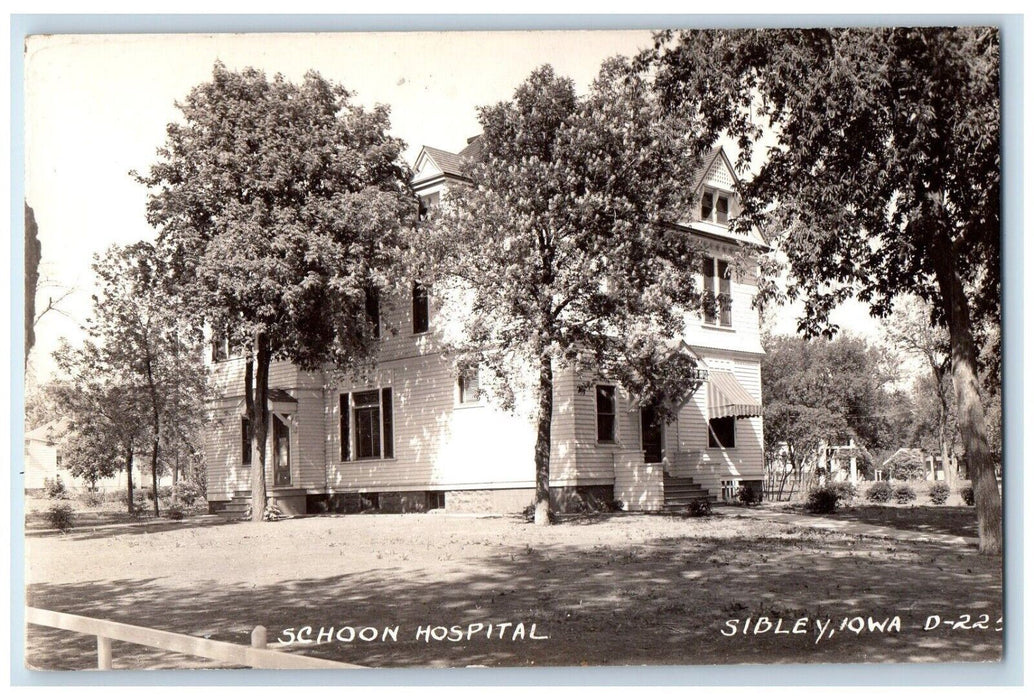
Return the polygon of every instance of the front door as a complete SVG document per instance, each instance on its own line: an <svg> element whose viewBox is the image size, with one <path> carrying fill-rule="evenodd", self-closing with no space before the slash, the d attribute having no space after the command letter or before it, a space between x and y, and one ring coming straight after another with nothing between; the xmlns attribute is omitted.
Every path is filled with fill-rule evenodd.
<svg viewBox="0 0 1034 700"><path fill-rule="evenodd" d="M279 486L291 485L290 459L290 434L288 426L278 417L273 415L273 446L274 468L274 485Z"/></svg>
<svg viewBox="0 0 1034 700"><path fill-rule="evenodd" d="M641 425L642 443L645 463L661 463L663 458L663 426L653 407L643 407L641 411Z"/></svg>

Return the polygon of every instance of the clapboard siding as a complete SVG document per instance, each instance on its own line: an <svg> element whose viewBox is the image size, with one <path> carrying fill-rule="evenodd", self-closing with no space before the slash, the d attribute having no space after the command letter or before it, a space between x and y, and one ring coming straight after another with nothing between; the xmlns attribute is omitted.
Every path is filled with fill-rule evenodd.
<svg viewBox="0 0 1034 700"><path fill-rule="evenodd" d="M706 386L699 390L679 413L676 436L672 437L670 426L668 446L676 445L676 457L671 474L680 477L692 477L696 482L716 495L720 494L722 480L753 480L763 478L763 455L762 420L759 416L736 420L736 447L727 449L708 447L707 406ZM731 353L715 353L702 358L711 368L732 371L737 379L752 396L761 400L760 363L757 358Z"/></svg>
<svg viewBox="0 0 1034 700"><path fill-rule="evenodd" d="M641 450L638 421L639 411L631 406L627 391L620 387L616 392L616 438L613 444L597 442L596 389L597 384L615 384L607 379L599 379L583 374L573 381L572 419L574 423L576 460L574 479L582 483L613 483L615 460L622 450ZM578 391L578 387L587 385L583 391Z"/></svg>

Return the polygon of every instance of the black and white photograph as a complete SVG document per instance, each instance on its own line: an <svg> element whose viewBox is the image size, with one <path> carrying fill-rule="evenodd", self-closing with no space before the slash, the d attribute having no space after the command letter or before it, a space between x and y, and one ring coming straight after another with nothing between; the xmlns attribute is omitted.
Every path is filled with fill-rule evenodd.
<svg viewBox="0 0 1034 700"><path fill-rule="evenodd" d="M11 353L24 368L24 463L12 470L16 498L24 498L24 637L24 668L34 672L175 669L389 669L995 663L1003 661L1003 495L1010 479L1003 459L1002 34L998 25L905 23L882 24L579 30L30 35L24 43L24 345Z"/></svg>

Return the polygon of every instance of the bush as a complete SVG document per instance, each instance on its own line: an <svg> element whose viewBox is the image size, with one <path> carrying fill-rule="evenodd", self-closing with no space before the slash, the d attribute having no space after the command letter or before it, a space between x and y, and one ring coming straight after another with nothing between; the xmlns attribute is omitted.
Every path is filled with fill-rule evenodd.
<svg viewBox="0 0 1034 700"><path fill-rule="evenodd" d="M852 501L857 497L858 493L857 487L851 483L846 481L844 482L840 482L830 485L830 488L834 490L839 496L839 500L846 503Z"/></svg>
<svg viewBox="0 0 1034 700"><path fill-rule="evenodd" d="M947 500L950 495L950 487L944 483L937 483L930 488L929 497L931 502L936 505L943 505Z"/></svg>
<svg viewBox="0 0 1034 700"><path fill-rule="evenodd" d="M975 502L975 498L974 491L972 487L964 487L959 492L962 499L967 506L973 506Z"/></svg>
<svg viewBox="0 0 1034 700"><path fill-rule="evenodd" d="M268 503L262 516L264 521L274 522L279 521L285 518L283 511L274 503Z"/></svg>
<svg viewBox="0 0 1034 700"><path fill-rule="evenodd" d="M87 491L81 494L80 499L83 505L89 507L99 507L105 503L105 499L103 494L95 491Z"/></svg>
<svg viewBox="0 0 1034 700"><path fill-rule="evenodd" d="M194 505L197 501L205 499L205 491L203 487L195 482L191 481L181 481L176 485L173 495L175 500L189 507Z"/></svg>
<svg viewBox="0 0 1034 700"><path fill-rule="evenodd" d="M185 514L181 507L173 506L166 509L165 513L166 517L172 520L182 520L185 518Z"/></svg>
<svg viewBox="0 0 1034 700"><path fill-rule="evenodd" d="M53 504L47 512L49 524L55 529L66 532L73 528L75 515L73 508L69 504L60 503L58 504Z"/></svg>
<svg viewBox="0 0 1034 700"><path fill-rule="evenodd" d="M805 506L805 508L808 512L818 514L830 514L835 512L839 502L842 498L839 490L831 485L814 489L809 492Z"/></svg>
<svg viewBox="0 0 1034 700"><path fill-rule="evenodd" d="M881 481L874 484L867 490L866 495L867 500L874 503L884 503L889 502L893 494L893 490L888 482Z"/></svg>
<svg viewBox="0 0 1034 700"><path fill-rule="evenodd" d="M707 498L699 498L694 500L687 506L686 513L689 517L706 517L712 515L712 509L710 500Z"/></svg>
<svg viewBox="0 0 1034 700"><path fill-rule="evenodd" d="M910 486L902 485L895 489L893 495L895 501L899 504L907 504L915 501L917 497L915 491Z"/></svg>
<svg viewBox="0 0 1034 700"><path fill-rule="evenodd" d="M60 475L56 475L54 479L44 478L44 489L48 498L56 500L61 499L67 499L69 495L66 487Z"/></svg>
<svg viewBox="0 0 1034 700"><path fill-rule="evenodd" d="M760 489L752 485L741 485L736 493L737 500L742 504L749 506L760 504L763 498L763 493Z"/></svg>
<svg viewBox="0 0 1034 700"><path fill-rule="evenodd" d="M174 491L173 486L169 485L161 485L158 490L159 498L165 500L172 499Z"/></svg>

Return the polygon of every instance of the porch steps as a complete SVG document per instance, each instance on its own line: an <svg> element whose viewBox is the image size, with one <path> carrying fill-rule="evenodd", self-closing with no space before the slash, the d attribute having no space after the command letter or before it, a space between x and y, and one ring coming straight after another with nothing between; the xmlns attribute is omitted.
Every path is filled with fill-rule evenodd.
<svg viewBox="0 0 1034 700"><path fill-rule="evenodd" d="M232 499L218 514L226 519L233 520L241 520L248 516L251 504L251 498L250 491L236 491Z"/></svg>
<svg viewBox="0 0 1034 700"><path fill-rule="evenodd" d="M665 473L663 482L664 486L664 492L663 511L678 511L683 510L693 502L704 498L712 503L717 503L717 497L710 494L708 490L695 483L692 478L679 478L670 476Z"/></svg>

